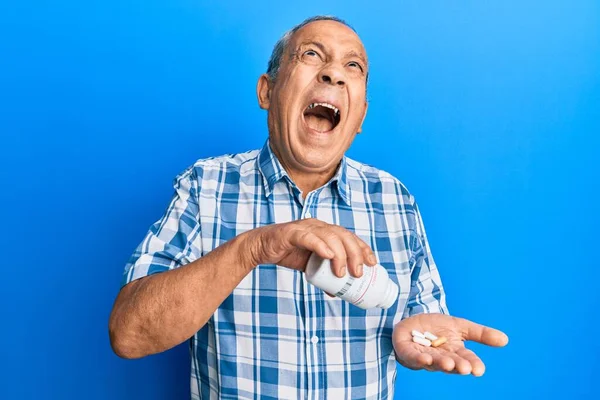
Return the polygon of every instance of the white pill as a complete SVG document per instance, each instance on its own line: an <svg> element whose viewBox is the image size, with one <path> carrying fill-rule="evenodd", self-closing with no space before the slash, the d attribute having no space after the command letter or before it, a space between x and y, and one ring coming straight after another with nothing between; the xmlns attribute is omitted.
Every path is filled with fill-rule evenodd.
<svg viewBox="0 0 600 400"><path fill-rule="evenodd" d="M437 340L438 338L437 336L427 331L423 334L425 338L431 341Z"/></svg>
<svg viewBox="0 0 600 400"><path fill-rule="evenodd" d="M431 346L431 341L427 339L416 336L413 336L413 342L420 344L424 346L429 347Z"/></svg>
<svg viewBox="0 0 600 400"><path fill-rule="evenodd" d="M426 337L425 338L424 334L417 330L412 330L411 334L412 334L413 337L417 337L425 339Z"/></svg>

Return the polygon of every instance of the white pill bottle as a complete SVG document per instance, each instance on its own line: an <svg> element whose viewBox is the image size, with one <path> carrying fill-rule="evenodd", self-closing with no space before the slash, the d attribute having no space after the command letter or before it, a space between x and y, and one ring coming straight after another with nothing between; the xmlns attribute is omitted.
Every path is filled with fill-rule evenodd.
<svg viewBox="0 0 600 400"><path fill-rule="evenodd" d="M305 271L307 281L317 287L324 291L351 303L363 309L368 309L376 307L386 309L390 307L397 301L399 293L399 288L390 278L385 268L378 264L373 267L363 266L363 275L359 278L353 277L347 271L345 276L340 278L335 275L331 269L330 260L321 258L314 252L309 259Z"/></svg>

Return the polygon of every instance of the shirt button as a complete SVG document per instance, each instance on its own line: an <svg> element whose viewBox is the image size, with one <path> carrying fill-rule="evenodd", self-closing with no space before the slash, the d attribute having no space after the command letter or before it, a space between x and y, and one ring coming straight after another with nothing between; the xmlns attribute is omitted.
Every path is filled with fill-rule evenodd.
<svg viewBox="0 0 600 400"><path fill-rule="evenodd" d="M311 342L314 344L318 343L319 339L317 336L313 336L311 339Z"/></svg>
<svg viewBox="0 0 600 400"><path fill-rule="evenodd" d="M311 216L310 212L306 212L305 217L305 218L309 219L307 218L312 218L312 214Z"/></svg>

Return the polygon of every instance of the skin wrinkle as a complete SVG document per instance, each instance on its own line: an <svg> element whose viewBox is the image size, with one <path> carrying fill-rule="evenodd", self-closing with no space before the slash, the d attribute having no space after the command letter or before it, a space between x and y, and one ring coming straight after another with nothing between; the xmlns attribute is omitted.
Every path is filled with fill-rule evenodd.
<svg viewBox="0 0 600 400"><path fill-rule="evenodd" d="M358 59L346 58L346 54L365 54L364 47L360 39L353 30L341 23L333 21L320 21L310 23L300 29L291 37L287 52L289 57L282 57L278 77L274 82L266 73L258 80L257 91L260 106L268 111L268 120L270 143L273 151L284 168L305 197L311 191L325 184L335 173L344 154L348 149L357 133L361 131L367 109L366 92L366 73ZM331 133L315 135L308 130L303 114L306 107L315 96L333 99L340 107L340 121ZM348 61L354 61L356 65Z"/></svg>
<svg viewBox="0 0 600 400"><path fill-rule="evenodd" d="M323 53L328 53L324 45L316 39L316 40L307 41L302 43L291 53L290 58L299 62L300 60L300 55L302 54L302 50L306 49L306 47L315 46L319 48ZM366 68L367 61L364 55L355 51L348 51L343 57L347 59L355 57L360 59L362 63L361 66L361 70L364 72Z"/></svg>
<svg viewBox="0 0 600 400"><path fill-rule="evenodd" d="M267 73L272 81L276 80L280 67L282 58L287 48L288 48L291 37L300 29L310 23L318 21L336 21L346 26L356 33L356 31L348 24L344 21L334 16L321 15L313 17L307 19L287 32L279 39L274 48L268 64Z"/></svg>

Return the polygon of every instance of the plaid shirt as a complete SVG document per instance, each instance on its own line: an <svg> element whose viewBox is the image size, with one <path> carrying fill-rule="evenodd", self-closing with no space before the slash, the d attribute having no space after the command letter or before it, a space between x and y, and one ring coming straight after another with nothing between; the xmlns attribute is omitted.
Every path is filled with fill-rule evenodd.
<svg viewBox="0 0 600 400"><path fill-rule="evenodd" d="M334 177L325 185L307 194L305 200L271 150L268 139L261 150L200 160L174 179L175 194L164 216L152 226L126 266L123 284L148 275L165 271L190 263L241 233L261 226L312 217L351 230L372 247L378 260L400 288L398 301L389 309L361 309L337 298L331 298L307 282L303 273L275 265L260 265L246 276L190 341L191 359L191 399L392 399L397 366L391 338L394 325L403 318L420 313L447 313L443 288L431 253L417 205L403 184L388 173L344 157Z"/></svg>

